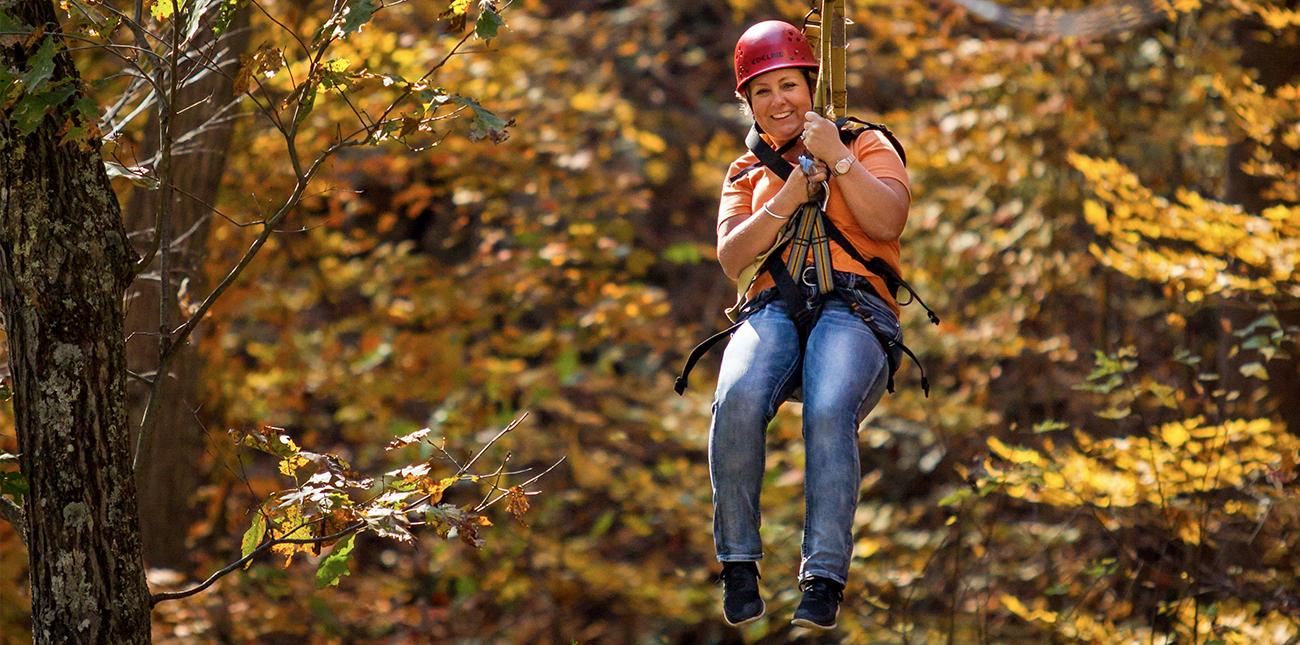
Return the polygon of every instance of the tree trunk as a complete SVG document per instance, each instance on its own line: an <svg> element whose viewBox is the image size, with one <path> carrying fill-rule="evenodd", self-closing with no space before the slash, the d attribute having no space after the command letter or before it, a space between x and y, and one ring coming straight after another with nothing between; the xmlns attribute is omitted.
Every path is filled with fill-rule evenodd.
<svg viewBox="0 0 1300 645"><path fill-rule="evenodd" d="M172 180L176 188L169 229L175 236L192 231L173 251L171 284L174 290L186 278L188 294L206 294L203 271L209 227L205 220L217 198L231 137L232 124L211 125L207 122L234 98L233 80L248 39L248 10L238 10L219 42L208 26L200 31L194 42L217 43L216 49L229 49L221 74L214 73L182 89L173 103L178 111L171 123L172 131L180 136L203 127L203 131L172 156ZM147 566L186 570L191 559L186 537L195 519L193 497L199 481L195 465L203 454L203 429L193 411L198 409L198 379L203 366L195 349L201 335L201 327L179 351L170 374L164 377L161 394L163 401L146 462L137 474L140 517L145 559ZM158 366L160 283L157 279L140 279L131 288L132 296L126 318L128 368L137 373L153 373ZM151 240L162 191L137 189L127 204L125 219L128 230L147 232L138 239ZM149 386L133 381L128 390L131 421L137 428L148 402ZM145 131L145 146L137 157L149 158L157 151L159 135L158 117L155 111ZM182 321L174 291L165 298L173 328ZM193 63L180 67L181 79L193 72Z"/></svg>
<svg viewBox="0 0 1300 645"><path fill-rule="evenodd" d="M79 643L134 644L150 642L150 603L141 554L134 486L130 465L125 397L125 358L122 321L123 295L131 278L134 254L127 243L120 210L100 157L97 138L86 150L59 142L75 96L52 110L33 133L23 136L9 117L0 117L0 266L0 304L8 339L20 468L31 488L24 500L32 595L32 627L35 643ZM57 19L49 0L20 0L0 3L9 15L28 28L39 25L59 38ZM0 47L0 67L24 69L39 43L29 49L21 43ZM80 88L80 78L67 52L57 54L51 83L67 79Z"/></svg>

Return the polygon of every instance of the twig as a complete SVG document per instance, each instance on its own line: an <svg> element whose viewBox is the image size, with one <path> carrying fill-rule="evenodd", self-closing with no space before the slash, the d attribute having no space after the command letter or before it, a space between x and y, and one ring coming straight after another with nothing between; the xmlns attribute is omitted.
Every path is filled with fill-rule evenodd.
<svg viewBox="0 0 1300 645"><path fill-rule="evenodd" d="M506 427L484 445L482 449L468 462L463 466L457 474L464 474L491 446L503 436L518 426L522 421L528 417L528 413L526 412Z"/></svg>
<svg viewBox="0 0 1300 645"><path fill-rule="evenodd" d="M205 590L222 577L240 568L245 564L272 547L281 544L316 544L339 539L360 529L366 523L358 522L334 534L315 538L299 539L281 538L264 542L247 555L219 570L198 586L183 591L158 593L150 595L150 606L152 607L163 601L179 599L195 595Z"/></svg>

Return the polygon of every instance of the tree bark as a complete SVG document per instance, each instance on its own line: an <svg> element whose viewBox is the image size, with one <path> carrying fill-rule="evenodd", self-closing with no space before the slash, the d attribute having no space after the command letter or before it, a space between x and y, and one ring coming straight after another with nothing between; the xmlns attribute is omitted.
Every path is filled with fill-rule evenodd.
<svg viewBox="0 0 1300 645"><path fill-rule="evenodd" d="M240 9L219 42L209 26L202 29L195 41L213 44L203 49L229 49L221 74L214 73L182 89L173 103L178 111L171 122L172 131L180 135L203 128L202 132L172 156L172 181L176 187L169 229L176 235L194 231L173 249L171 286L175 288L186 278L188 294L206 294L203 272L209 227L205 221L218 195L231 137L232 124L210 125L209 120L234 98L233 79L248 41L248 11ZM203 429L195 414L202 363L196 349L201 329L179 351L170 374L165 374L161 393L163 403L143 468L137 473L140 519L147 566L186 570L191 558L186 538L195 518L192 500L198 484L196 465L203 452ZM138 374L152 373L157 369L159 353L159 308L165 301L175 328L182 320L174 292L160 299L158 279L139 279L131 288L132 296L126 318L128 368ZM139 240L151 240L162 191L138 189L127 203L125 220L128 230L145 232ZM135 381L128 388L131 420L137 428L148 402L149 386ZM145 131L145 146L138 157L149 158L159 149L159 119L155 111ZM190 75L196 65L188 63L179 69L182 78Z"/></svg>
<svg viewBox="0 0 1300 645"><path fill-rule="evenodd" d="M32 595L32 627L35 643L110 643L116 645L150 642L150 603L141 554L134 485L130 465L125 397L125 358L122 321L123 296L131 278L134 254L127 243L120 209L100 158L98 139L85 150L59 141L76 95L51 111L35 131L25 137L7 116L0 117L0 299L8 341L20 467L31 489L24 499ZM60 37L58 22L49 0L0 2L8 14L28 27L43 26L51 39ZM19 43L0 47L0 67L25 69L34 49ZM65 50L56 56L52 82L68 79L80 88L80 77Z"/></svg>

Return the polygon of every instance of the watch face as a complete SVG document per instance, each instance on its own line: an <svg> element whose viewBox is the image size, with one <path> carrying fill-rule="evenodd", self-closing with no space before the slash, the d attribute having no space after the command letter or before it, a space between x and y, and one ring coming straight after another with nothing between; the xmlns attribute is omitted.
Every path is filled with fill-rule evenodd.
<svg viewBox="0 0 1300 645"><path fill-rule="evenodd" d="M848 172L852 164L852 158L846 158L837 162L835 166L835 171L837 175L842 175Z"/></svg>

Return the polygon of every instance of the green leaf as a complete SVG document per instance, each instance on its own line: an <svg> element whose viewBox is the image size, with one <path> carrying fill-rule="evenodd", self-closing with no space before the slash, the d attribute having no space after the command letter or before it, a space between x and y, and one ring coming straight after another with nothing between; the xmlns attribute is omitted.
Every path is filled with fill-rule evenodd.
<svg viewBox="0 0 1300 645"><path fill-rule="evenodd" d="M1050 420L1033 425L1032 430L1033 433L1046 433L1065 429L1069 427L1067 423Z"/></svg>
<svg viewBox="0 0 1300 645"><path fill-rule="evenodd" d="M315 578L315 584L318 589L323 589L329 586L337 585L339 578L350 573L348 566L355 534L351 534L337 542L330 554L321 561L318 567Z"/></svg>
<svg viewBox="0 0 1300 645"><path fill-rule="evenodd" d="M33 92L29 90L18 102L14 108L11 117L15 122L21 135L26 136L32 133L39 127L48 111L66 101L75 91L75 87L70 83L64 83L47 87L43 91Z"/></svg>
<svg viewBox="0 0 1300 645"><path fill-rule="evenodd" d="M344 8L343 19L333 33L333 38L342 38L351 33L359 32L364 25L371 21L375 12L381 5L375 0L350 0Z"/></svg>
<svg viewBox="0 0 1300 645"><path fill-rule="evenodd" d="M1269 376L1266 370L1262 364L1258 362L1253 362L1242 365L1239 369L1244 376L1258 378L1262 380L1268 380Z"/></svg>
<svg viewBox="0 0 1300 645"><path fill-rule="evenodd" d="M1083 391L1087 391L1105 394L1112 391L1123 384L1123 377L1118 375L1111 375L1105 382L1095 383L1088 383L1075 386L1074 389Z"/></svg>
<svg viewBox="0 0 1300 645"><path fill-rule="evenodd" d="M264 515L259 511L255 516L249 529L245 533L242 539L241 548L241 557L246 557L254 551L261 543L265 537L266 533L266 524Z"/></svg>
<svg viewBox="0 0 1300 645"><path fill-rule="evenodd" d="M15 471L0 471L0 495L8 495L14 498L15 501L21 501L22 496L30 491L30 487L25 477L21 472Z"/></svg>
<svg viewBox="0 0 1300 645"><path fill-rule="evenodd" d="M0 46L7 47L24 41L28 34L32 33L32 29L21 22L16 20L2 9L0 9Z"/></svg>
<svg viewBox="0 0 1300 645"><path fill-rule="evenodd" d="M1097 415L1102 418L1113 420L1117 420L1125 418L1131 414L1131 408L1126 407L1122 408L1111 408L1098 412Z"/></svg>
<svg viewBox="0 0 1300 645"><path fill-rule="evenodd" d="M487 40L496 37L498 32L499 28L505 26L505 22L491 5L484 2L481 6L480 14L476 23L475 30L476 36L481 39Z"/></svg>
<svg viewBox="0 0 1300 645"><path fill-rule="evenodd" d="M1255 320L1246 327L1242 329L1234 331L1233 334L1239 337L1244 338L1264 329L1271 329L1276 330L1281 328L1281 324L1277 317L1272 313L1266 313Z"/></svg>
<svg viewBox="0 0 1300 645"><path fill-rule="evenodd" d="M489 137L494 143L502 143L510 136L506 129L514 124L514 120L505 121L482 106L475 100L459 96L452 96L451 100L460 105L468 107L473 111L474 116L469 129L468 138L475 143Z"/></svg>
<svg viewBox="0 0 1300 645"><path fill-rule="evenodd" d="M937 502L938 506L959 506L965 500L973 496L974 492L969 488L963 487L955 490Z"/></svg>
<svg viewBox="0 0 1300 645"><path fill-rule="evenodd" d="M589 533L589 537L597 538L605 534L612 526L616 517L616 512L612 509L605 511L597 520Z"/></svg>
<svg viewBox="0 0 1300 645"><path fill-rule="evenodd" d="M241 4L241 0L225 0L221 5L217 18L214 22L212 27L214 35L221 36L228 27L233 17L235 12Z"/></svg>
<svg viewBox="0 0 1300 645"><path fill-rule="evenodd" d="M703 255L697 243L685 242L669 245L661 254L663 259L674 264L699 264L703 259Z"/></svg>
<svg viewBox="0 0 1300 645"><path fill-rule="evenodd" d="M302 97L300 101L300 106L296 118L296 123L302 123L307 117L313 109L317 91L318 84L315 82L310 82L307 86L302 89Z"/></svg>
<svg viewBox="0 0 1300 645"><path fill-rule="evenodd" d="M55 39L50 37L46 36L36 54L28 60L28 71L20 77L29 93L41 91L42 87L49 79L54 71Z"/></svg>

